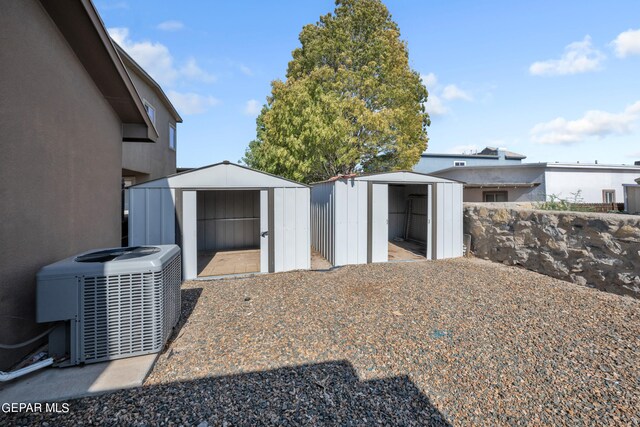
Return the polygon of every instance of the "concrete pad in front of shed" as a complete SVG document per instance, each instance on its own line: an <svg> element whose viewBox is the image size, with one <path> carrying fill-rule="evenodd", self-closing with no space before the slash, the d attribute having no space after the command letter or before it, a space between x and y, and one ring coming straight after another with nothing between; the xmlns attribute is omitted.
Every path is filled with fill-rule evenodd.
<svg viewBox="0 0 640 427"><path fill-rule="evenodd" d="M140 387L152 369L159 354L150 354L105 362L65 368L58 368L50 367L16 379L8 383L0 385L0 403L39 402L49 402L72 399L105 393L122 389Z"/></svg>

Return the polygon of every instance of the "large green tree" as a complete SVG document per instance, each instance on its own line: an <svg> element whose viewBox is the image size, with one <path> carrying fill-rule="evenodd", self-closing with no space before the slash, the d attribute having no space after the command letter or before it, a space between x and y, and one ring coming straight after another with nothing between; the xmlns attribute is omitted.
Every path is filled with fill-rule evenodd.
<svg viewBox="0 0 640 427"><path fill-rule="evenodd" d="M289 62L285 82L278 80L272 82L272 92L257 119L257 138L250 143L243 160L251 167L300 181L309 182L323 180L335 175L359 172L376 172L412 168L428 143L426 128L431 123L424 107L428 95L418 73L409 68L407 44L400 39L400 31L384 4L378 0L337 0L334 13L322 16L316 24L305 25L299 37L302 46L292 51L293 59Z"/></svg>

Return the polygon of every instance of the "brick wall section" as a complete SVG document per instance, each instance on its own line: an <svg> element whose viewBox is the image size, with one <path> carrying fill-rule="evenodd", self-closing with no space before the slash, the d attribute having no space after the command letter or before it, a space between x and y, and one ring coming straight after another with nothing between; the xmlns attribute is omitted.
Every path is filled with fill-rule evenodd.
<svg viewBox="0 0 640 427"><path fill-rule="evenodd" d="M609 292L640 298L640 216L633 215L551 211L537 210L525 204L495 203L464 203L464 232L471 235L471 247L475 256L510 265L517 265L550 276Z"/></svg>

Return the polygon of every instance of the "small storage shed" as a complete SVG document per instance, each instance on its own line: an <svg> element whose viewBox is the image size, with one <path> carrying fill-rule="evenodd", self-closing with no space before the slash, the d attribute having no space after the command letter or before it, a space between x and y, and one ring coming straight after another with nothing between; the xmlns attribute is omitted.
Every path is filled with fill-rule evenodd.
<svg viewBox="0 0 640 427"><path fill-rule="evenodd" d="M313 247L335 266L412 259L442 259L463 256L463 183L418 173L401 171L368 175L341 177L312 185L311 196L311 239Z"/></svg>
<svg viewBox="0 0 640 427"><path fill-rule="evenodd" d="M624 194L624 208L626 212L633 214L640 214L640 184L632 185L634 184L623 184ZM637 181L640 182L640 179Z"/></svg>
<svg viewBox="0 0 640 427"><path fill-rule="evenodd" d="M305 185L228 162L223 162L136 185L129 188L129 245L179 244L182 249L183 276L185 280L202 277L259 272L277 272L310 268L310 188Z"/></svg>

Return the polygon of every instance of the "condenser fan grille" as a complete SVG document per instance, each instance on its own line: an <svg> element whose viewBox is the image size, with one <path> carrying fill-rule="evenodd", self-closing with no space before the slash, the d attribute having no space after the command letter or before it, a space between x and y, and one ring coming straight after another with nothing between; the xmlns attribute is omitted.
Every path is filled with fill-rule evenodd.
<svg viewBox="0 0 640 427"><path fill-rule="evenodd" d="M160 271L89 277L82 277L82 331L81 356L84 362L95 362L114 358L125 355L130 356L160 351L178 319L180 312L180 267L181 263L180 256L176 256Z"/></svg>

